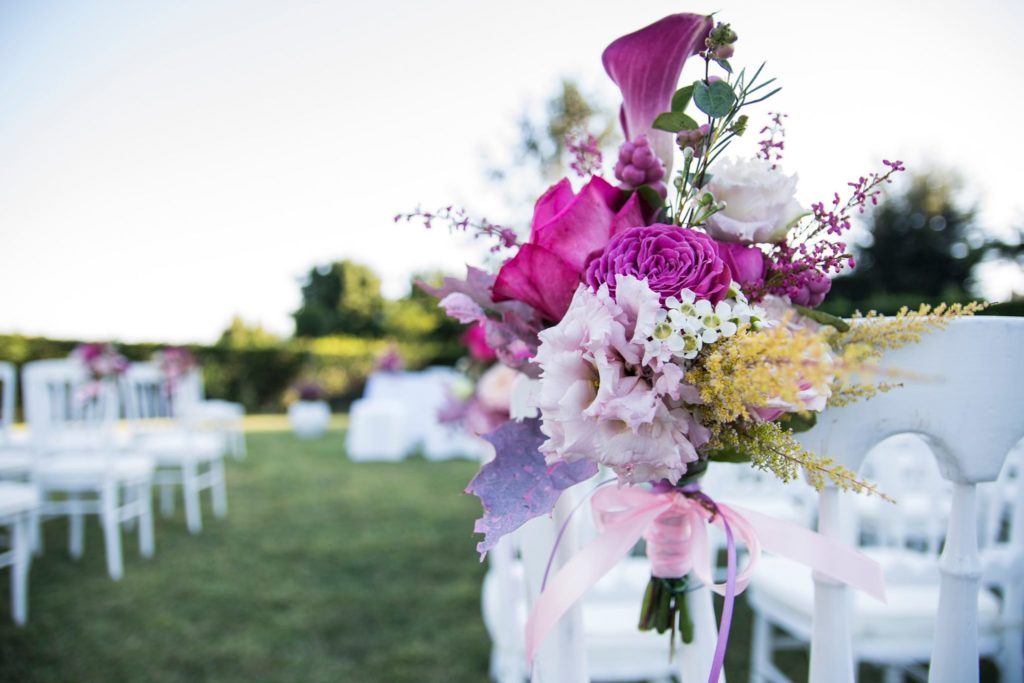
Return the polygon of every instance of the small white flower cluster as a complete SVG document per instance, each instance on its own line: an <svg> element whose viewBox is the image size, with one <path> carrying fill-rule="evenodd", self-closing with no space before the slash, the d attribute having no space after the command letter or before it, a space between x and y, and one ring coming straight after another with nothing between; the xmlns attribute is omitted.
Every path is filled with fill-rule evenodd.
<svg viewBox="0 0 1024 683"><path fill-rule="evenodd" d="M735 335L740 325L747 324L758 330L765 324L766 312L758 306L750 306L737 283L733 283L726 299L714 305L708 300L698 300L692 290L684 289L678 298L670 296L665 302L667 308L660 311L645 345L645 364L655 357L664 363L672 357L690 360L695 359L704 346Z"/></svg>

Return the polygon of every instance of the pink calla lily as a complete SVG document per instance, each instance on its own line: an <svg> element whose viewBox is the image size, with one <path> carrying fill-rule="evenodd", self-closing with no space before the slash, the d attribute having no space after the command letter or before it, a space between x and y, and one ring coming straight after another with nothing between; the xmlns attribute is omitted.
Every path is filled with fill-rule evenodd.
<svg viewBox="0 0 1024 683"><path fill-rule="evenodd" d="M644 28L615 40L604 51L602 59L606 72L621 90L623 101L620 117L626 139L631 140L646 134L654 150L664 163L667 174L671 169L674 146L673 134L652 129L652 123L659 114L668 111L685 61L705 47L705 41L713 25L712 17L682 13L668 16Z"/></svg>

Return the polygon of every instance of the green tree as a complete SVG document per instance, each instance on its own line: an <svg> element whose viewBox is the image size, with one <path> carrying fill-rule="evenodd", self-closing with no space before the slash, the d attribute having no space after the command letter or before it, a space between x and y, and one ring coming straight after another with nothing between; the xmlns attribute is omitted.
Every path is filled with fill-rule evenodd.
<svg viewBox="0 0 1024 683"><path fill-rule="evenodd" d="M319 337L337 334L371 337L382 336L385 301L381 293L380 280L368 267L344 259L327 265L311 268L302 286L302 305L293 315L296 326L296 337Z"/></svg>
<svg viewBox="0 0 1024 683"><path fill-rule="evenodd" d="M978 205L962 200L962 184L954 174L936 171L912 177L903 191L889 194L867 218L867 232L853 247L857 262L856 269L835 279L826 309L845 315L855 309L876 308L884 313L903 305L914 305L923 301L964 301L977 293L977 266L984 260L1013 256L1020 247L993 239L978 225Z"/></svg>
<svg viewBox="0 0 1024 683"><path fill-rule="evenodd" d="M566 144L567 135L594 135L605 156L605 175L608 175L609 157L619 140L617 113L604 106L597 97L584 92L576 82L570 79L562 79L556 89L545 99L542 114L526 109L517 120L518 134L512 158L501 156L488 162L487 175L501 191L504 200L514 211L531 206L544 187L560 177L568 174L571 157Z"/></svg>
<svg viewBox="0 0 1024 683"><path fill-rule="evenodd" d="M416 286L416 281L424 281L436 286L441 284L444 275L438 273L413 276L409 293L400 299L387 302L384 321L385 333L392 338L405 341L425 340L455 344L465 326L448 317L438 305L437 299Z"/></svg>
<svg viewBox="0 0 1024 683"><path fill-rule="evenodd" d="M234 316L231 322L221 335L216 344L217 346L235 349L262 348L269 348L279 346L282 341L280 337L268 331L260 324L248 324L240 316Z"/></svg>

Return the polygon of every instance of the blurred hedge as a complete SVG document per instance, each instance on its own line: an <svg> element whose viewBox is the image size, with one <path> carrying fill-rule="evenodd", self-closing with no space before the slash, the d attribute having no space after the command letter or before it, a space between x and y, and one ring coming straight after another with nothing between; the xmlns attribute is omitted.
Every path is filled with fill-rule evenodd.
<svg viewBox="0 0 1024 683"><path fill-rule="evenodd" d="M300 378L318 380L326 390L334 408L343 409L361 395L366 378L390 342L384 339L366 339L354 337L335 336L308 340L294 339L259 346L195 345L188 346L203 367L206 394L210 398L222 398L242 403L248 412L279 412L292 397L290 388ZM0 359L19 365L34 360L65 357L81 342L15 335L0 335ZM451 365L465 351L454 341L438 341L396 342L408 368L417 369L430 365ZM119 351L132 360L148 360L153 353L166 345L150 343L117 344Z"/></svg>

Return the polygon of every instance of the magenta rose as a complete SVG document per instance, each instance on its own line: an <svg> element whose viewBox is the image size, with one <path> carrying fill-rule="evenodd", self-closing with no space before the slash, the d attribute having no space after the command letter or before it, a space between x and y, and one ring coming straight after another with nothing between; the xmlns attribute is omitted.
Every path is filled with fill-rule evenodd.
<svg viewBox="0 0 1024 683"><path fill-rule="evenodd" d="M533 307L544 318L550 321L560 320L567 309L574 293L581 281L586 260L591 253L602 250L612 237L632 227L645 224L639 195L635 194L626 199L626 194L599 177L594 177L575 195L568 180L564 179L550 188L536 203L529 240L500 270L492 288L493 301L497 302L513 300L523 302Z"/></svg>
<svg viewBox="0 0 1024 683"><path fill-rule="evenodd" d="M486 330L483 324L477 322L467 329L459 339L467 348L471 357L475 360L483 362L491 362L497 358L495 350L488 345L486 341Z"/></svg>
<svg viewBox="0 0 1024 683"><path fill-rule="evenodd" d="M732 282L732 275L728 266L719 253L718 244L704 233L671 225L655 224L650 226L631 228L612 239L602 253L593 257L587 267L585 280L594 290L606 283L613 295L616 275L631 275L639 279L646 279L651 290L659 293L662 301L671 296L678 296L683 289L690 289L698 297L716 303L725 298Z"/></svg>
<svg viewBox="0 0 1024 683"><path fill-rule="evenodd" d="M749 246L733 242L717 242L720 257L724 260L729 268L733 278L746 291L756 289L763 285L766 268L766 258L764 252L756 246Z"/></svg>

